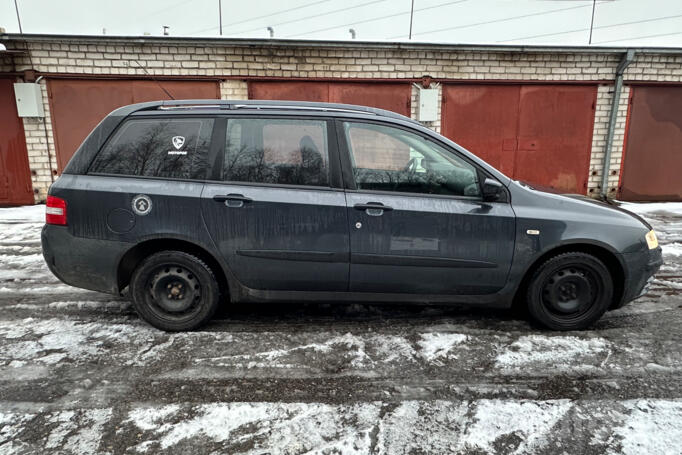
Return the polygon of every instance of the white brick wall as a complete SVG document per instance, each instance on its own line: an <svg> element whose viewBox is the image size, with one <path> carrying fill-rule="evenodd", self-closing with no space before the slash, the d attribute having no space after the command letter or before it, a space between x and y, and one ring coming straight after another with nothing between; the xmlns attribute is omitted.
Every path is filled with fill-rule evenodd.
<svg viewBox="0 0 682 455"><path fill-rule="evenodd" d="M43 104L46 118L23 118L23 124L25 133L29 164L34 192L34 198L36 203L45 201L47 196L47 191L56 174L57 166L53 135L52 132L52 125L45 81L41 80L40 84L43 98Z"/></svg>
<svg viewBox="0 0 682 455"><path fill-rule="evenodd" d="M4 56L0 56L0 72L10 72L14 70L13 61L11 57L10 56L6 56L2 55Z"/></svg>
<svg viewBox="0 0 682 455"><path fill-rule="evenodd" d="M351 48L337 49L311 48L276 45L241 47L234 45L193 46L144 44L107 44L64 40L52 42L29 42L33 66L38 71L80 74L153 75L253 76L268 77L385 78L389 79L420 78L427 73L435 79L496 79L564 81L582 80L613 79L619 56L608 54L521 53L498 52L444 51ZM30 69L31 63L27 56L16 56L15 61L17 70Z"/></svg>
<svg viewBox="0 0 682 455"><path fill-rule="evenodd" d="M682 55L643 54L639 53L635 56L635 60L626 70L624 76L625 80L650 81L657 81L678 82L682 82Z"/></svg>
<svg viewBox="0 0 682 455"><path fill-rule="evenodd" d="M220 82L220 91L221 99L226 100L244 100L248 99L248 87L246 81L240 80L225 80Z"/></svg>
<svg viewBox="0 0 682 455"><path fill-rule="evenodd" d="M614 85L600 85L598 89L590 165L590 174L588 182L588 195L597 196L601 193L603 160L604 160L609 117L611 108ZM607 192L609 197L615 197L620 177L620 171L625 133L625 127L630 90L630 86L623 86L619 101L618 112L611 151Z"/></svg>
<svg viewBox="0 0 682 455"><path fill-rule="evenodd" d="M601 172L613 81L620 55L611 53L532 51L525 52L481 51L452 48L425 47L421 49L392 49L364 47L350 43L345 47L311 47L287 45L271 41L258 45L245 45L227 41L212 41L148 40L144 43L112 37L79 39L55 37L49 40L5 41L8 49L28 47L31 56L15 56L12 71L21 71L32 68L42 73L67 73L77 75L112 75L147 78L149 74L159 76L208 76L221 78L220 95L222 99L246 99L248 95L246 78L253 77L317 78L419 79L429 74L435 83L457 80L564 81L594 81L599 83L590 166L588 194L600 195ZM28 119L24 121L34 186L40 191L35 200L44 199L51 172L56 167L49 108L43 82L48 138L46 142L41 120ZM625 74L625 80L682 82L682 55L646 54L638 53ZM608 191L612 195L618 184L629 89L626 85L622 93L612 151ZM416 116L416 88L412 86L412 117ZM440 132L440 119L425 126ZM0 61L0 70L8 71L7 57ZM48 142L52 159L51 166L48 157Z"/></svg>

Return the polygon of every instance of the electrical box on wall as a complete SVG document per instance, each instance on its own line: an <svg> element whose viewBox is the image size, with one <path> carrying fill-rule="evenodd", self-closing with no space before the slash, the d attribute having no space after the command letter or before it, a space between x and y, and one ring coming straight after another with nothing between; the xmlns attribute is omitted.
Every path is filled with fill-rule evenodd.
<svg viewBox="0 0 682 455"><path fill-rule="evenodd" d="M14 83L14 87L17 110L19 117L44 117L44 113L43 106L41 88L39 83Z"/></svg>
<svg viewBox="0 0 682 455"><path fill-rule="evenodd" d="M420 87L418 91L418 102L417 104L418 108L417 117L418 121L431 122L438 120L438 114L437 110L438 106L438 89L436 88L425 89Z"/></svg>

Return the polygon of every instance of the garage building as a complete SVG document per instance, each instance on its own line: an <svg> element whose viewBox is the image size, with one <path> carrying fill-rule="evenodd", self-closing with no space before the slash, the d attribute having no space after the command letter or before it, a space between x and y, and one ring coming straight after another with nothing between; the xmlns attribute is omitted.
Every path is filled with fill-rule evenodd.
<svg viewBox="0 0 682 455"><path fill-rule="evenodd" d="M39 35L2 34L0 41L6 48L0 55L0 206L44 201L49 184L58 176L82 140L107 113L122 105L149 100L193 98L310 100L369 105L420 118L420 107L430 89L435 114L425 124L475 153L511 177L566 192L633 200L682 200L682 49L527 46L484 46L413 43L339 42L237 39ZM37 84L43 114L36 116L18 115L14 84L18 82Z"/></svg>

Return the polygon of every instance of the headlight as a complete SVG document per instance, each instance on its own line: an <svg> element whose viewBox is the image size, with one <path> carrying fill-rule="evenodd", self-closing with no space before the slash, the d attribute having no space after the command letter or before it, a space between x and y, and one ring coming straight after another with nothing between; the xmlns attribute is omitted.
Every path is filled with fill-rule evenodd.
<svg viewBox="0 0 682 455"><path fill-rule="evenodd" d="M658 247L658 241L655 233L654 230L650 230L645 236L647 243L649 249L654 249Z"/></svg>

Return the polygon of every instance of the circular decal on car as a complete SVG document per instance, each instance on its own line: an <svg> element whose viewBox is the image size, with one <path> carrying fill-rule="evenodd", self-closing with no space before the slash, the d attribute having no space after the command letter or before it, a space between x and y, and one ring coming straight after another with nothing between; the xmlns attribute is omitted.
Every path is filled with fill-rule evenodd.
<svg viewBox="0 0 682 455"><path fill-rule="evenodd" d="M132 203L132 208L135 213L142 216L147 215L151 211L152 207L152 202L150 198L146 195L138 195L133 198Z"/></svg>

